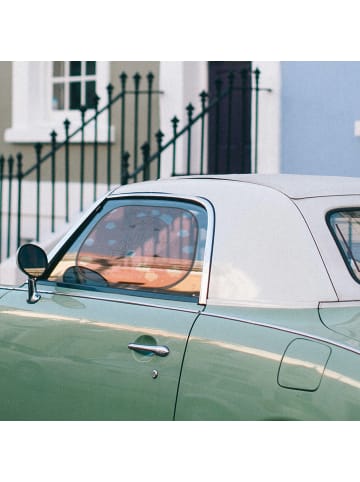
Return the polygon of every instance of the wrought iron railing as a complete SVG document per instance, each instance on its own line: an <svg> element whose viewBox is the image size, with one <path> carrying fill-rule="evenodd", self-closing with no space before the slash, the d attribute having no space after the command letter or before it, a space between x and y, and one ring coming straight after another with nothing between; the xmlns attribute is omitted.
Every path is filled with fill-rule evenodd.
<svg viewBox="0 0 360 482"><path fill-rule="evenodd" d="M99 98L96 96L95 113L86 120L86 107L80 108L81 126L70 133L70 120L64 120L65 141L57 142L58 133L54 131L50 134L50 149L43 155L44 145L39 143L35 144L35 163L24 171L23 166L23 157L22 153L6 158L0 155L0 261L11 256L24 240L23 230L24 212L29 206L29 191L24 195L24 181L32 179L32 197L35 203L33 215L34 232L33 239L39 242L45 232L55 233L57 227L56 223L59 218L66 223L70 222L72 213L82 212L87 205L96 199L100 190L109 190L113 184L126 184L161 176L163 157L166 152L171 163L170 175L174 176L184 174L202 174L207 172L207 123L210 113L214 113L215 125L215 134L221 127L217 114L220 104L227 101L231 113L231 101L234 90L233 73L229 74L226 85L219 80L216 84L216 94L211 97L204 91L200 93L200 111L196 114L193 104L186 105L186 121L183 127L179 128L180 121L176 116L171 119L171 138L164 142L164 134L159 130L153 135L153 96L162 92L153 89L154 75L150 72L146 78L146 89L140 89L142 78L138 73L133 78L133 89L127 89L127 76L124 72L120 77L121 91L114 97L111 83L107 88L108 95L107 104L99 110ZM251 89L255 108L254 153L253 171L257 173L258 151L258 116L259 94L263 89L259 87L260 70L246 72L254 80L239 89ZM113 106L120 102L119 178L114 177L113 145L111 128L113 117ZM133 144L130 152L125 145L127 122L126 102L130 95L133 99ZM147 105L145 115L147 120L146 131L146 141L141 144L139 138L140 113L139 107L140 96L145 96ZM107 139L99 156L98 125L100 115L107 115ZM179 170L177 149L180 138L186 143L184 169ZM85 129L92 123L94 136L89 152L89 143L85 141ZM75 158L79 169L75 184L69 171ZM194 153L193 140L196 126L198 151ZM43 227L45 217L48 218L49 230ZM92 157L92 174L89 168L89 157ZM71 143L76 136L80 137L76 145ZM42 174L45 166L47 170L47 178ZM228 134L228 149L232 141ZM194 159L198 161L194 172ZM92 191L89 196L89 186Z"/></svg>
<svg viewBox="0 0 360 482"><path fill-rule="evenodd" d="M154 74L150 72L144 79L138 72L133 77L133 83L130 87L127 73L120 74L120 93L113 95L114 88L113 84L108 84L106 104L100 110L99 105L100 98L96 95L94 113L86 119L87 107L80 107L80 127L71 130L71 122L66 118L64 122L64 140L58 143L59 132L52 131L47 145L38 142L34 146L34 163L24 170L24 157L22 153L5 157L0 154L0 261L10 256L17 248L23 240L23 230L24 212L30 203L34 204L33 223L35 227L33 237L38 242L43 228L42 224L44 211L50 220L50 232L55 232L58 212L61 212L61 220L67 223L71 220L71 212L82 212L90 200L95 200L99 194L98 189L109 190L112 185L121 183L121 174L116 178L115 172L121 171L121 161L124 157L126 146L126 130L129 112L128 101L132 99L132 123L133 131L130 139L133 143L132 149L134 166L136 166L139 151L140 109L142 104L141 126L146 121L147 141L150 145L154 119L154 97L162 93L154 88ZM116 104L120 107L118 115L120 127L117 160L114 155L115 146L113 142L112 125L114 118L114 108ZM106 140L99 143L99 116L106 116ZM87 126L92 127L93 137L91 144L84 138ZM78 200L75 200L71 188L76 178ZM31 179L31 190L24 195L24 183ZM87 191L92 183L92 195L90 199ZM56 194L61 183L61 196ZM78 171L74 174L74 165L78 165ZM47 189L43 190L46 183Z"/></svg>
<svg viewBox="0 0 360 482"><path fill-rule="evenodd" d="M242 71L242 78L243 83L241 87L234 87L234 73L230 72L226 84L220 78L216 82L216 94L210 99L207 92L203 91L199 94L200 100L200 112L195 115L195 108L191 103L186 106L187 118L184 127L178 130L179 120L176 116L171 119L172 129L172 137L163 144L164 135L160 130L155 134L156 142L152 150L149 142L145 142L141 147L142 153L142 162L138 167L136 162L132 171L130 169L130 152L125 152L122 159L122 173L121 184L143 180L150 180L150 167L155 164L155 169L152 177L160 178L162 166L162 156L165 151L172 150L172 157L171 176L198 174L202 175L207 172L207 161L205 157L206 149L211 145L206 143L206 121L210 113L214 112L215 126L215 142L213 146L215 150L215 165L218 165L218 133L221 128L219 113L220 103L228 102L228 113L226 159L224 173L229 172L230 158L230 147L232 143L231 113L232 107L232 97L235 90L248 91L253 92L254 112L254 148L253 165L250 171L257 174L258 168L259 102L259 95L261 91L271 92L271 89L260 87L260 70L256 69L252 71ZM176 164L177 156L177 142L186 136L186 155L185 170L179 172ZM198 132L201 140L197 143L199 150L194 152L192 141L193 133L195 126L199 126ZM194 158L197 162L198 169L194 172ZM253 83L248 80L253 77Z"/></svg>

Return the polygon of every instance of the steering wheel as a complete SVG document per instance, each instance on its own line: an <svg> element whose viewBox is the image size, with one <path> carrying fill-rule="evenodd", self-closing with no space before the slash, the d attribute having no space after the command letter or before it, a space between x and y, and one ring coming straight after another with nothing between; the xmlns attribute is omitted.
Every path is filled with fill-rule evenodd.
<svg viewBox="0 0 360 482"><path fill-rule="evenodd" d="M95 271L85 267L77 266L71 266L64 272L63 277L63 281L64 283L85 285L107 287L108 283L106 279L99 273Z"/></svg>

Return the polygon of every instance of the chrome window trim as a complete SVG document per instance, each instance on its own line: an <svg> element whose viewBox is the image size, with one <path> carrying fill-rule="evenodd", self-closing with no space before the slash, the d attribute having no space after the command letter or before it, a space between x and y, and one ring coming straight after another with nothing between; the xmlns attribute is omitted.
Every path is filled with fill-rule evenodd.
<svg viewBox="0 0 360 482"><path fill-rule="evenodd" d="M210 201L200 196L189 196L172 193L150 192L152 191L127 193L121 194L115 194L111 191L100 199L82 216L77 224L72 228L55 248L49 253L49 265L57 253L68 241L75 233L91 213L98 208L98 206L108 199L142 199L155 198L167 200L177 200L197 204L201 206L205 209L207 216L207 228L201 280L200 290L198 300L198 305L206 305L210 279L210 274L213 245L215 221L215 215L214 208ZM140 297L142 291L138 291ZM135 289L133 292L138 293Z"/></svg>
<svg viewBox="0 0 360 482"><path fill-rule="evenodd" d="M101 301L124 304L136 306L141 306L151 308L161 309L173 311L177 311L195 314L198 315L201 313L203 308L198 309L194 308L195 309L185 308L178 306L163 305L154 303L149 303L132 300L111 297L93 296L84 294L64 293L53 290L38 289L39 293L44 295L61 296L74 298L74 297L82 299ZM27 293L27 285L26 287L14 288L2 288L11 292L16 291ZM138 298L141 298L141 294L139 294ZM186 301L181 303L187 303Z"/></svg>

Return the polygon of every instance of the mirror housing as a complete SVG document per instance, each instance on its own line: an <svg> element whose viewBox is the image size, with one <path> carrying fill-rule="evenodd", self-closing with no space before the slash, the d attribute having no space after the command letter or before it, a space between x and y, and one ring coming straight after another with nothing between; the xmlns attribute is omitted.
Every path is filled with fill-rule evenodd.
<svg viewBox="0 0 360 482"><path fill-rule="evenodd" d="M20 270L28 276L28 297L27 302L32 304L37 302L42 297L37 291L36 284L36 280L44 274L48 266L48 261L47 256L44 250L38 246L33 244L25 244L19 248L17 255L17 263Z"/></svg>

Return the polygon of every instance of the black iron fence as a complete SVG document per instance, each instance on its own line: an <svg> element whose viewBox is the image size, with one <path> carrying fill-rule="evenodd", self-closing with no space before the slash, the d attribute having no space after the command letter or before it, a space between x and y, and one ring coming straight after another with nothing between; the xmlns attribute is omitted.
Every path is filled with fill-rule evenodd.
<svg viewBox="0 0 360 482"><path fill-rule="evenodd" d="M131 170L131 154L125 150L122 160L122 171L121 184L143 180L148 180L152 177L160 178L163 164L163 154L171 151L171 176L201 174L208 173L208 149L213 148L215 152L215 166L219 166L219 139L223 121L220 116L221 104L227 104L226 118L226 130L222 137L226 139L224 149L226 153L221 173L229 173L231 148L233 142L234 130L232 124L232 99L235 91L239 90L244 92L249 91L253 93L254 113L254 140L252 144L254 148L253 164L248 172L257 173L258 169L259 105L259 95L261 91L271 92L271 89L260 87L260 69L252 71L242 71L241 76L241 87L234 87L234 73L229 72L226 83L219 79L216 83L216 93L211 98L205 90L199 94L200 100L200 111L195 115L195 107L191 103L186 106L187 117L184 127L179 129L179 119L175 116L171 119L172 131L172 136L168 141L163 142L164 135L160 130L154 134L156 141L152 150L149 142L145 142L141 147L142 153L142 162L138 167L136 162ZM177 162L178 156L177 147L179 140L186 140L185 160L180 171ZM208 139L207 123L210 114L214 114L214 139ZM195 152L193 143L194 131L197 126L198 141L196 145L197 149ZM154 167L151 174L150 166Z"/></svg>
<svg viewBox="0 0 360 482"><path fill-rule="evenodd" d="M181 174L202 174L207 172L207 151L210 145L207 135L207 124L210 112L215 114L215 133L223 128L218 113L221 104L227 102L230 107L234 90L233 73L229 74L227 82L217 81L215 95L211 96L204 91L200 93L200 110L197 114L192 104L187 105L184 126L180 128L180 121L176 116L171 119L171 138L165 142L163 131L153 132L153 108L154 96L162 93L153 88L154 75L150 72L144 80L138 73L133 78L132 89L128 88L128 76L124 72L120 77L121 88L117 96L113 95L114 85L107 86L108 99L105 106L99 109L99 97L95 96L95 113L86 119L86 107L80 108L81 126L72 131L69 119L64 121L64 141L57 142L58 132L51 132L48 150L44 154L44 145L40 143L34 144L35 162L24 170L24 159L21 153L8 157L0 156L0 261L11 256L26 238L38 241L46 234L55 232L59 223L69 223L73 213L83 212L84 208L98 197L101 189L109 190L113 184L124 184L160 177L165 154L169 174L173 176ZM260 71L256 69L242 76L247 81L240 89L252 91L254 110L254 153L253 172L257 172L258 117L259 93L264 89L260 88ZM113 157L112 125L115 104L119 104L120 123L118 162ZM125 146L127 123L127 101L132 97L132 147ZM107 140L101 144L101 154L98 133L99 118L106 115ZM24 221L30 204L34 204L29 216L34 227L33 236L24 235ZM140 142L140 117L146 120L146 142ZM85 130L88 125L93 125L93 139L91 143L85 141ZM29 190L24 196L24 187L27 180L31 180L31 196L29 201ZM227 138L229 153L232 140L230 133L232 129L230 121ZM146 107L140 113L139 98L145 98ZM181 168L179 162L178 145L182 141ZM78 170L77 175L73 176L74 165ZM140 88L143 81L147 82L145 88ZM195 143L197 152L193 151ZM119 177L113 176L116 171ZM248 78L254 79L249 83Z"/></svg>
<svg viewBox="0 0 360 482"><path fill-rule="evenodd" d="M56 223L69 222L73 212L82 212L89 202L95 200L99 194L98 189L109 190L112 185L121 183L121 161L124 157L128 137L132 140L133 162L135 166L140 152L139 135L145 131L147 141L150 145L154 121L154 103L161 92L154 88L154 76L151 72L144 78L138 72L130 80L124 71L120 76L120 92L115 96L113 84L107 85L107 97L105 107L99 108L100 98L96 95L93 104L95 108L90 111L84 105L80 109L80 127L73 129L70 120L64 119L64 133L52 131L49 136L49 144L35 143L32 165L21 153L6 158L0 154L0 261L11 256L24 239L24 231L23 226L25 217L31 218L34 229L33 235L25 234L25 238L32 238L39 242L41 233L55 232L57 228ZM119 142L115 145L113 141L112 125L116 115L119 120ZM106 126L106 140L99 141L99 126L101 120ZM90 143L85 137L86 129L91 127L93 135ZM128 117L131 117L132 136L127 136ZM30 185L24 196L24 186L28 180ZM89 198L89 184L92 184L92 196ZM77 187L75 196L72 188L75 181ZM61 143L57 141L61 134L65 137ZM25 160L28 167L24 168Z"/></svg>

